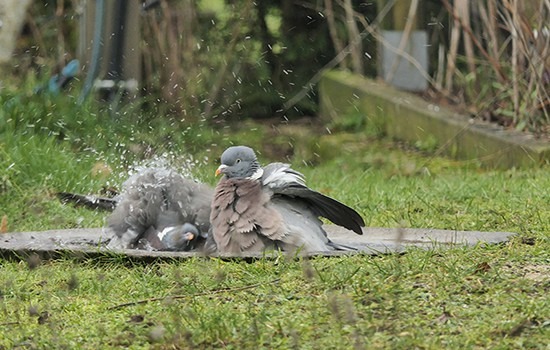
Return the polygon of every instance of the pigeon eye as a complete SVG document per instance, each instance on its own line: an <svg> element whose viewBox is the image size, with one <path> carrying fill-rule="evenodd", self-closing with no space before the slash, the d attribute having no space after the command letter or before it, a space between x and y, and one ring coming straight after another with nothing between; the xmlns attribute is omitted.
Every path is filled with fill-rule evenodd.
<svg viewBox="0 0 550 350"><path fill-rule="evenodd" d="M241 161L241 159L236 159L236 164L240 163Z"/></svg>

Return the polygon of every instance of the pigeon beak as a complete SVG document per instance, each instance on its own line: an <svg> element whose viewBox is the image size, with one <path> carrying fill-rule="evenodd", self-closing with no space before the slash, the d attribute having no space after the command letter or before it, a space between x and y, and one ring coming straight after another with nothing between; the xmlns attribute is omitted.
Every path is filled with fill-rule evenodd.
<svg viewBox="0 0 550 350"><path fill-rule="evenodd" d="M226 170L227 166L223 164L219 166L216 170L215 175L218 176L223 173L225 173L225 168Z"/></svg>
<svg viewBox="0 0 550 350"><path fill-rule="evenodd" d="M194 240L196 235L191 232L186 232L183 236L185 240L189 241L190 242Z"/></svg>

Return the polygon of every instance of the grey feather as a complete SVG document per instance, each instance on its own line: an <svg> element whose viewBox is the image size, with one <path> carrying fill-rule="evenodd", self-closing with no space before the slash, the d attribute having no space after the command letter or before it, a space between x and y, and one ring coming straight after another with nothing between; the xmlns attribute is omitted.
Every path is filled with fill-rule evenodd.
<svg viewBox="0 0 550 350"><path fill-rule="evenodd" d="M116 197L111 198L92 195L85 195L77 194L66 192L59 192L55 194L62 202L66 203L71 202L78 206L82 206L94 210L98 210L113 211L118 203L118 198Z"/></svg>
<svg viewBox="0 0 550 350"><path fill-rule="evenodd" d="M197 183L184 177L173 170L162 168L148 168L132 177L124 184L124 188L117 206L108 219L108 225L115 234L109 245L110 248L120 248L125 249L145 247L152 249L158 249L155 244L147 246L147 237L159 233L168 228L181 226L188 222L193 225L202 233L206 233L210 228L209 218L210 214L210 204L213 192L211 188L205 185Z"/></svg>

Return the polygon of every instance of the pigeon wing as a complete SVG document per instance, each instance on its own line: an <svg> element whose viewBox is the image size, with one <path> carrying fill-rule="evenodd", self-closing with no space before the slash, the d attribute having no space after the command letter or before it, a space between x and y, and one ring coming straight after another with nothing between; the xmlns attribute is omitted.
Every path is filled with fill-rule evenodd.
<svg viewBox="0 0 550 350"><path fill-rule="evenodd" d="M262 183L272 191L274 195L285 196L291 198L298 198L307 202L314 213L325 218L338 225L342 226L359 234L362 234L362 229L365 225L363 218L353 209L342 203L334 199L324 195L307 187L302 174L290 168L289 164L279 163L272 163L265 167L262 177Z"/></svg>
<svg viewBox="0 0 550 350"><path fill-rule="evenodd" d="M285 224L288 230L287 234L282 240L282 246L283 250L302 250L306 252L315 252L335 250L356 250L353 248L335 244L329 240L326 233L323 228L322 223L317 214L312 211L308 203L298 198L291 198L280 196L272 199L273 205L285 220Z"/></svg>

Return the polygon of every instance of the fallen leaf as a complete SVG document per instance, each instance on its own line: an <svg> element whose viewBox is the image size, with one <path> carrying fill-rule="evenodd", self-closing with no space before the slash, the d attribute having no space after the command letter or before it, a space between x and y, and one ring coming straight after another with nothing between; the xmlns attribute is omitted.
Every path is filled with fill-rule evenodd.
<svg viewBox="0 0 550 350"><path fill-rule="evenodd" d="M488 272L491 268L490 264L486 262L480 262L476 267L476 273L483 272Z"/></svg>

